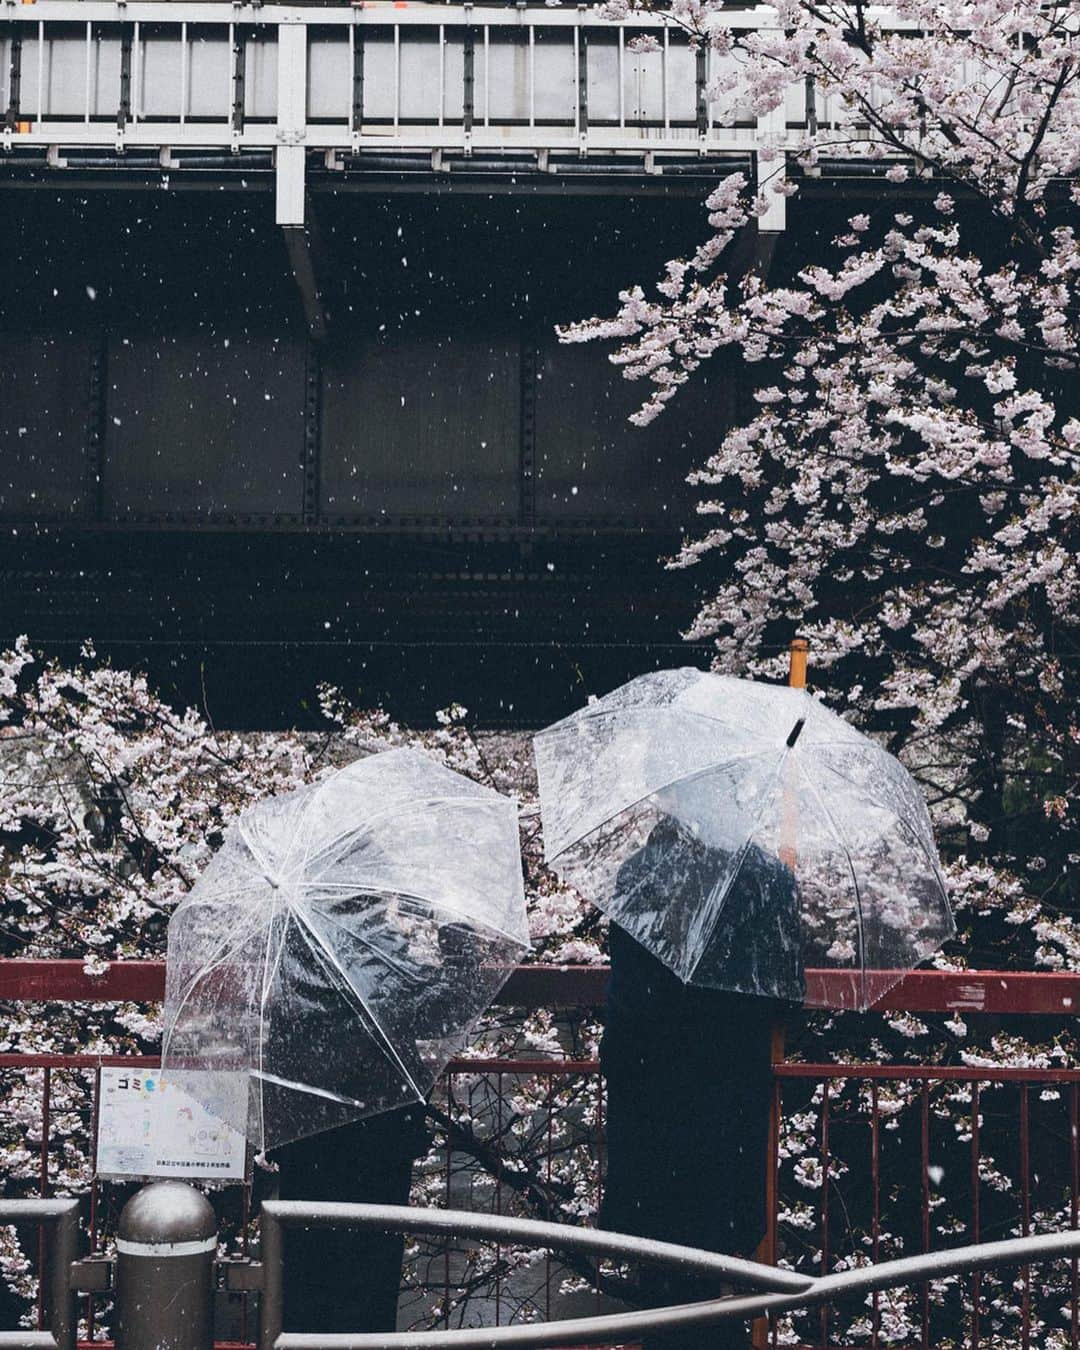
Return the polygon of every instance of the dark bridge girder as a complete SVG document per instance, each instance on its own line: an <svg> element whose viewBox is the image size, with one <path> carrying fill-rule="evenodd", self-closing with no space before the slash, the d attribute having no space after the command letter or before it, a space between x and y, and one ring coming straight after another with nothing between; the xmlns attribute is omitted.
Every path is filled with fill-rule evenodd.
<svg viewBox="0 0 1080 1350"><path fill-rule="evenodd" d="M542 723L643 669L708 660L708 647L681 642L708 578L661 567L696 517L685 474L709 456L740 407L740 387L721 354L649 429L626 424L641 389L620 379L601 348L560 346L553 325L611 308L621 287L659 275L666 259L693 250L705 230L702 182L684 197L542 196L323 189L314 181L320 234L291 259L265 193L4 192L8 246L0 257L0 646L22 632L68 659L88 636L118 661L143 665L178 698L199 700L203 664L215 716L232 725L297 721L319 679L330 679L415 721L458 698L486 724ZM758 268L775 244L778 267L790 268L804 230L834 229L844 203L827 220L811 211L784 237L738 240L728 264ZM306 306L292 272L310 266Z"/></svg>

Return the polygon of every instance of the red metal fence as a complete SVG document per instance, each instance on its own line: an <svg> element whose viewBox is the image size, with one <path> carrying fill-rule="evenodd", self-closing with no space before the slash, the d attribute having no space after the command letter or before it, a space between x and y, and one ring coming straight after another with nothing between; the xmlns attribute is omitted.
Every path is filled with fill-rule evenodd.
<svg viewBox="0 0 1080 1350"><path fill-rule="evenodd" d="M944 1245L1037 1231L1040 1223L1077 1224L1080 1201L1080 1069L1069 1067L879 1065L782 1062L774 1070L780 1165L799 1176L797 1200L778 1200L771 1218L780 1253L825 1272L841 1259L866 1260ZM524 1195L540 1217L588 1219L598 1204L603 1172L603 1086L595 1060L460 1059L450 1066L438 1099L448 1118L482 1123L478 1135L452 1131L440 1156L441 1192L452 1205L513 1213ZM868 1309L824 1309L796 1327L801 1341L824 1347L840 1339L868 1346L963 1344L977 1350L997 1345L1080 1347L1080 1284L1076 1262L1052 1277L1021 1270L1014 1288L985 1273L943 1288L873 1295ZM1080 976L1055 974L917 972L900 982L879 1007L883 1012L980 1013L1023 1018L1071 1016L1080 1005ZM65 1182L64 1159L53 1138L54 1115L77 1116L93 1138L102 1066L154 1067L157 1059L88 1055L0 1054L0 1072L22 1076L24 1100L39 1103L24 1132L36 1147L36 1188L44 1195ZM102 976L88 976L79 962L0 961L0 1000L155 1003L163 997L163 962L117 962ZM480 1271L497 1321L528 1312L550 1317L564 1277L583 1280L551 1259L525 1275L497 1250ZM512 978L501 999L515 1007L594 1007L602 1001L606 970L595 968L522 967ZM471 1275L476 1253L447 1248L420 1253L416 1314L437 1308L448 1326L469 1314L451 1292ZM493 1139L500 1147L517 1139L525 1171L506 1172L481 1155ZM102 1191L93 1181L86 1204L91 1242L100 1237ZM237 1225L246 1242L249 1193L243 1189ZM555 1168L570 1169L572 1194L553 1184ZM242 1298L237 1323L240 1340L247 1340L247 1307ZM85 1330L94 1336L94 1308L88 1297ZM827 992L829 974L812 974Z"/></svg>
<svg viewBox="0 0 1080 1350"><path fill-rule="evenodd" d="M907 973L875 1006L875 1011L949 1012L955 1010L1016 1015L1075 1015L1080 1012L1080 974L1050 972L949 971L921 970ZM102 975L89 974L79 960L0 959L0 1000L100 1002L158 1002L164 998L165 962L158 960L128 960L111 963ZM602 1002L608 972L602 966L520 966L505 986L501 998L506 1004L521 1007L598 1007ZM840 1006L840 999L830 1000L830 987L845 988L848 979L837 971L811 970L807 972L808 1000L819 1006Z"/></svg>
<svg viewBox="0 0 1080 1350"><path fill-rule="evenodd" d="M899 1192L910 1217L903 1250L925 1252L941 1244L932 1242L934 1175L948 1170L934 1167L933 1156L946 1148L955 1158L961 1146L968 1156L950 1196L953 1227L968 1243L1034 1232L1033 1201L1056 1192L1057 1227L1064 1209L1069 1227L1077 1227L1080 1172L1077 1130L1080 1069L866 1065L862 1066L784 1063L776 1068L776 1095L798 1085L811 1085L820 1096L816 1164L821 1186L817 1217L821 1272L832 1269L831 1237L836 1231L831 1205L837 1147L834 1134L839 1115L848 1134L862 1133L861 1147L847 1139L845 1170L865 1167L870 1259L886 1259L880 1245L887 1217L892 1228L901 1216L884 1214L883 1206ZM975 1350L985 1344L1044 1345L1048 1326L1036 1313L1031 1269L1019 1272L1018 1317L996 1316L989 1328L983 1291L987 1275L974 1273L966 1290L957 1289L950 1321L963 1327L963 1343ZM1072 1261L1067 1279L1067 1312L1058 1318L1059 1345L1079 1346L1077 1262ZM942 1342L935 1336L928 1285L919 1289L913 1329L922 1350ZM884 1126L895 1117L883 1109L883 1093L901 1087L905 1120L890 1151ZM868 1342L876 1350L886 1339L882 1327L882 1294L873 1296ZM829 1345L830 1309L823 1306L819 1314L819 1346ZM1034 1141L1048 1174L1033 1176ZM993 1113L994 1156L986 1150L987 1121ZM934 1112L935 1103L950 1098L953 1110ZM897 1187L896 1174L907 1167L906 1187Z"/></svg>

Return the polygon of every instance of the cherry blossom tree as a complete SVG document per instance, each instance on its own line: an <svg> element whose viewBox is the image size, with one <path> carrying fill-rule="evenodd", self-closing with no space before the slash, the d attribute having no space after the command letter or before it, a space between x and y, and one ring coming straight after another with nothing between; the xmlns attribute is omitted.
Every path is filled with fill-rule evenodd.
<svg viewBox="0 0 1080 1350"><path fill-rule="evenodd" d="M604 959L599 913L542 868L535 787L526 736L471 733L464 710L452 706L425 732L402 727L382 712L358 709L338 690L322 690L323 732L240 735L215 730L206 716L169 707L139 674L102 665L88 653L75 667L42 661L22 642L0 657L0 776L4 785L0 843L0 949L3 955L78 957L94 971L112 960L163 955L167 914L195 880L237 812L258 796L291 789L354 757L403 743L421 745L457 769L518 798L534 957L574 964ZM414 1204L446 1204L449 1145L451 1202L574 1223L595 1221L604 1111L595 1074L534 1072L460 1075L430 1102L435 1145L415 1176ZM814 1058L1056 1066L1075 1061L1075 1035L1057 1027L1033 1045L998 1031L983 1035L958 1015L824 1018L792 1034L792 1049ZM468 1245L450 1254L453 1288L444 1295L445 1251L416 1241L406 1268L410 1321L467 1323L490 1316L499 1289L503 1317L537 1317L546 1312L549 1269L544 1253ZM161 1010L138 1005L5 1005L0 1049L6 1052L155 1053ZM816 1271L820 1260L820 1084L788 1084L782 1145L783 1261ZM833 1255L842 1263L868 1259L867 1123L873 1106L867 1086L855 1080L832 1091L830 1186L847 1228ZM912 1152L911 1120L918 1117L917 1086L882 1084L876 1103L883 1122L883 1179L894 1192L879 1238L882 1254L900 1254L918 1240L918 1151ZM599 1030L589 1012L494 1010L470 1055L592 1060ZM941 1084L929 1098L935 1162L950 1178L933 1210L935 1242L966 1233L971 1084ZM93 1173L88 1112L93 1074L81 1070L52 1071L49 1180L57 1193L86 1194ZM36 1192L42 1122L40 1072L6 1071L0 1081L0 1174L6 1195ZM1010 1128L1016 1107L1002 1088L985 1114L980 1145L985 1231L1012 1223L1016 1187ZM32 1318L35 1249L0 1227L0 1277L27 1318ZM554 1275L567 1293L632 1291L626 1273L577 1263ZM1018 1303L1004 1276L986 1275L984 1331L1015 1333ZM1044 1183L1034 1191L1035 1222L1066 1223L1053 1167L1043 1161ZM890 1296L884 1323L901 1339L918 1327L918 1290ZM1066 1099L1032 1103L1032 1137L1061 1140ZM970 1309L964 1286L955 1281L934 1292L935 1313L960 1326ZM1067 1301L1068 1277L1048 1271L1035 1303L1052 1311ZM239 1206L225 1195L218 1202L227 1238L239 1229ZM107 1235L119 1201L107 1190L97 1214ZM972 920L980 930L995 922L983 889ZM845 1317L856 1330L868 1314L861 1307Z"/></svg>
<svg viewBox="0 0 1080 1350"><path fill-rule="evenodd" d="M806 107L802 128L763 139L756 181L731 171L707 199L709 231L693 255L672 259L654 286L629 286L614 312L563 328L564 341L609 343L612 362L644 391L635 424L652 423L711 359L722 359L747 393L743 408L690 481L700 487L699 521L668 566L691 570L705 599L686 636L715 642L714 668L756 678L782 678L785 645L796 631L810 637L815 691L902 756L927 792L962 931L941 965L1080 970L1078 912L1078 539L1080 251L1080 15L1075 4L1014 0L902 0L886 9L854 1L783 0L754 25L718 0L608 0L612 21L659 12L711 55L711 107L738 106L781 128ZM1040 1046L1000 1033L976 1049L967 1020L897 1017L874 1033L821 1021L815 1054L842 1044L870 1058L1005 1064L1075 1064L1071 1030ZM819 1258L820 1091L785 1120L787 1259ZM809 184L858 162L866 208L851 216L834 204L825 242L813 232L829 209L799 203ZM790 238L778 240L772 274L741 262L775 191L792 197ZM972 1092L963 1083L933 1098L930 1121L949 1120L959 1150L971 1144ZM1008 1277L982 1290L999 1319L990 1336L1010 1345L1018 1334L1019 1298ZM917 1292L904 1291L878 1314L886 1341L918 1335ZM889 1131L917 1131L918 1100L889 1092ZM981 1183L1005 1205L1014 1181L992 1156L980 1162ZM970 1232L963 1211L934 1201L933 1229L944 1235ZM961 1319L972 1316L971 1294L957 1282L932 1292ZM833 1184L857 1189L857 1165L847 1177L836 1129ZM1034 1333L1047 1346L1069 1343L1053 1316ZM919 1237L899 1224L882 1250L900 1251ZM865 1124L870 1107L856 1095L847 1099L848 1120ZM1064 1225L1069 1215L1050 1198L1041 1221ZM866 1230L841 1260L865 1259Z"/></svg>
<svg viewBox="0 0 1080 1350"><path fill-rule="evenodd" d="M640 284L622 293L616 314L563 329L563 340L614 342L612 361L648 392L633 422L655 420L706 362L718 356L743 364L751 405L691 480L701 488L700 521L670 566L697 569L708 595L687 636L714 639L717 669L767 677L782 673L777 651L796 630L811 638L817 689L862 725L883 732L919 775L934 809L960 904L998 909L1025 964L1078 967L1075 884L1078 756L1077 681L1078 522L1080 253L1075 224L1080 196L1080 16L1075 5L1031 0L904 0L886 10L856 1L781 3L772 26L743 27L718 0L674 0L668 18L715 55L710 100L749 105L759 117L790 108L791 89L806 90L806 128L764 143L759 183L731 172L707 200L711 232L692 256L672 260L651 294ZM870 208L846 220L828 245L816 247L799 232L798 191L809 178L856 159L879 186ZM764 215L771 190L795 195L795 244L778 252L789 264L775 280L733 269L734 241ZM980 943L1001 936L984 927L957 950L974 963L996 963ZM605 11L616 20L649 8L649 0L611 0Z"/></svg>
<svg viewBox="0 0 1080 1350"><path fill-rule="evenodd" d="M325 729L319 734L221 732L193 708L178 712L161 699L142 675L99 662L89 646L76 666L42 660L23 639L0 658L0 957L78 958L92 974L118 960L164 956L168 914L194 883L238 813L255 800L305 784L357 757L409 743L519 801L531 935L535 958L577 963L602 960L595 912L544 868L528 737L473 735L459 705L437 713L432 730L410 730L379 710L360 710L333 687L319 690ZM479 1083L467 1085L473 1102L432 1101L433 1151L417 1177L417 1199L443 1199L445 1147L450 1138L462 1173L504 1176L523 1213L581 1212L588 1204L582 1147L570 1142L557 1173L545 1171L535 1157L549 1132L539 1117L571 1110L585 1089L575 1082L553 1102L539 1080L519 1084L519 1112L507 1114L507 1136L494 1135ZM154 1054L159 1048L161 1025L159 1006L59 1003L44 1007L1 1004L0 1053ZM58 1193L85 1194L94 1175L88 1107L94 1073L56 1069L50 1086L49 1181ZM0 1077L0 1178L5 1194L36 1194L40 1163L42 1072L6 1071ZM598 1028L581 1016L559 1023L547 1009L522 1016L503 1009L489 1015L473 1053L593 1054ZM36 1287L33 1258L13 1229L0 1226L0 1325L8 1325L4 1291L30 1319ZM482 1253L471 1256L456 1303L460 1315L500 1275L538 1262ZM418 1243L409 1277L422 1293L418 1315L444 1308L441 1288L426 1289L424 1252ZM98 1214L106 1231L116 1214L107 1194Z"/></svg>
<svg viewBox="0 0 1080 1350"><path fill-rule="evenodd" d="M655 291L628 289L615 316L574 325L566 339L614 341L614 361L647 392L637 421L654 419L712 357L744 363L751 405L699 471L701 526L671 563L707 578L710 595L691 632L715 640L717 668L761 678L781 675L779 650L796 628L812 638L814 685L849 717L887 737L926 787L965 931L948 963L1080 968L1075 902L1077 749L1076 510L1078 457L1076 163L1080 148L1075 5L935 0L880 10L856 3L781 5L774 29L738 28L718 0L677 0L664 12L713 52L715 105L737 97L765 115L809 81L817 120L766 149L760 182L730 173L708 201L711 232L694 255L670 262ZM85 658L73 667L40 661L23 642L0 657L0 943L4 955L76 956L89 964L162 953L167 917L247 802L310 780L344 759L402 742L420 743L458 769L519 797L533 939L541 958L576 962L603 958L596 913L542 869L528 745L471 735L461 709L447 709L435 730L415 733L327 688L324 735L217 733L204 714L170 709L138 675ZM440 1145L451 1139L474 1197L573 1222L593 1217L597 1105L581 1085L524 1076L500 1108L479 1074L460 1100L433 1103ZM901 1216L876 1235L884 1257L918 1242L918 1088L889 1083L872 1100L855 1080L832 1095L830 1184L847 1227L839 1263L871 1259L865 1144L873 1105L898 1147L892 1206ZM814 1058L1052 1065L1076 1062L1074 1028L1046 1028L1036 1044L961 1017L820 1018L803 1034ZM732 266L735 239L763 217L769 192L797 193L802 180L855 158L878 173L880 196L774 280ZM821 1088L810 1084L801 1100L792 1089L782 1138L783 1260L801 1268L820 1268ZM8 1008L2 1050L146 1051L156 1048L155 1008ZM965 1189L974 1105L970 1084L943 1084L928 1100L936 1153L949 1188L933 1195L934 1242L971 1234ZM418 1246L411 1269L421 1315L464 1318L500 1275L513 1279L523 1316L536 1316L542 1259L534 1253L470 1252L459 1271L463 1293L448 1307L426 1274L432 1254ZM41 1086L31 1075L4 1078L0 1172L9 1194L35 1186ZM85 1191L92 1165L79 1075L55 1075L51 1174L58 1190ZM478 1049L554 1056L594 1052L597 1027L540 1012L521 1023L492 1019ZM978 1164L986 1225L1016 1226L1009 1111L985 1111ZM1008 1273L983 1277L985 1343L1016 1344L1019 1296ZM1046 1268L1037 1290L1038 1344L1066 1344L1069 1274ZM891 1293L877 1310L884 1338L901 1344L917 1335L919 1291ZM0 1271L16 1291L33 1294L32 1262L11 1231L0 1231ZM1068 1200L1048 1164L1033 1201L1034 1223L1067 1224ZM1032 1136L1052 1138L1069 1106L1049 1093L1032 1105ZM931 1294L958 1329L972 1310L967 1285L945 1282ZM436 1150L417 1176L417 1200L442 1197L444 1155ZM858 1308L843 1333L856 1338L872 1313ZM612 0L614 19L640 7Z"/></svg>

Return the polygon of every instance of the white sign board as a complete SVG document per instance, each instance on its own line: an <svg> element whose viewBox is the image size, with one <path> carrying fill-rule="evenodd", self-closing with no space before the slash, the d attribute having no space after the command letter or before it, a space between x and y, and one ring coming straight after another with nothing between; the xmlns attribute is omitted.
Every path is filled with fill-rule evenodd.
<svg viewBox="0 0 1080 1350"><path fill-rule="evenodd" d="M183 1071L172 1072L164 1084L157 1070L104 1067L101 1071L96 1165L98 1176L118 1179L176 1177L229 1181L241 1180L245 1177L246 1141L243 1135L213 1115L181 1087ZM247 1093L246 1075L236 1074L233 1089L238 1095Z"/></svg>

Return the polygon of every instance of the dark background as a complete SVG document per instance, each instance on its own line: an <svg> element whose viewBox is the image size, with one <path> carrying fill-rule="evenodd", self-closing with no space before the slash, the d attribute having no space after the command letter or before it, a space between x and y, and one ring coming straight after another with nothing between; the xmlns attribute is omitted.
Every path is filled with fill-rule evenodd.
<svg viewBox="0 0 1080 1350"><path fill-rule="evenodd" d="M626 423L643 389L622 380L601 346L560 346L553 324L614 309L620 288L657 277L665 259L690 249L705 235L704 184L681 184L679 197L321 192L312 205L318 270L329 317L326 340L311 341L284 241L265 193L6 189L0 291L0 642L26 631L37 646L72 660L87 636L112 660L145 668L170 698L203 704L221 725L268 726L314 722L314 687L321 678L419 723L456 698L484 725L537 725L647 668L709 660L679 638L695 612L694 575L661 567L693 519L694 494L683 478L717 446L737 407L736 375L720 359L647 430Z"/></svg>

